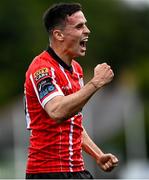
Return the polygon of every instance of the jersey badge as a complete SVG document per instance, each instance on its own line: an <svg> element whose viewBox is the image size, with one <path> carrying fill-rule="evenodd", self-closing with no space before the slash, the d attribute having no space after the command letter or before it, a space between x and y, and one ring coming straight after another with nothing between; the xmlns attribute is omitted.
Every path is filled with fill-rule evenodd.
<svg viewBox="0 0 149 180"><path fill-rule="evenodd" d="M40 69L34 73L34 77L36 81L37 81L44 77L49 75L48 70L48 68L44 68Z"/></svg>

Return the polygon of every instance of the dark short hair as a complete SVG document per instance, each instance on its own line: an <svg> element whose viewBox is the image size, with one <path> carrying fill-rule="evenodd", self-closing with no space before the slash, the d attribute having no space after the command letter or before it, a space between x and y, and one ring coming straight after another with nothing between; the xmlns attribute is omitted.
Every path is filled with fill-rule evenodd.
<svg viewBox="0 0 149 180"><path fill-rule="evenodd" d="M55 4L46 10L43 16L43 20L45 28L46 28L47 32L51 32L51 30L52 30L57 26L64 26L65 24L65 20L68 15L70 16L76 12L82 10L81 4L77 3L57 3L59 4Z"/></svg>

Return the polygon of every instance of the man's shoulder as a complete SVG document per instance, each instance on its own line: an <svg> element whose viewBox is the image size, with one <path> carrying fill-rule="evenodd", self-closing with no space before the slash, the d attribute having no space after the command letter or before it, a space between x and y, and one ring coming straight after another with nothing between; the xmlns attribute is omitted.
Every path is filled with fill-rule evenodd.
<svg viewBox="0 0 149 180"><path fill-rule="evenodd" d="M51 65L51 61L52 63L51 58L46 51L43 51L43 52L36 56L34 58L30 64L28 70L29 71L35 71L41 68L50 67Z"/></svg>

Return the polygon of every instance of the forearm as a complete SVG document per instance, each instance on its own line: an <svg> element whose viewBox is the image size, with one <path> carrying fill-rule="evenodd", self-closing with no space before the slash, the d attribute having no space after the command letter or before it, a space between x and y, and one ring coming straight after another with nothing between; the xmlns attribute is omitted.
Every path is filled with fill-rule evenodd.
<svg viewBox="0 0 149 180"><path fill-rule="evenodd" d="M92 141L85 130L84 128L83 130L83 140L82 147L84 151L90 155L95 159L97 164L102 170L107 172L112 170L113 168L117 166L118 162L118 159L114 155L110 153L106 154L102 152L100 148Z"/></svg>
<svg viewBox="0 0 149 180"><path fill-rule="evenodd" d="M67 96L58 96L49 101L45 106L45 109L46 111L52 119L54 119L59 122L61 122L67 119L68 119L79 112L84 106L93 94L103 86L111 81L114 75L113 72L110 67L106 63L102 63L104 64L99 65L98 64L94 70L94 77L81 89L75 93L71 94Z"/></svg>
<svg viewBox="0 0 149 180"><path fill-rule="evenodd" d="M87 153L97 160L98 158L99 160L100 156L104 154L101 150L91 139L84 128L83 129L83 138L82 149Z"/></svg>
<svg viewBox="0 0 149 180"><path fill-rule="evenodd" d="M55 119L55 120L60 122L65 120L71 117L79 112L87 102L90 98L97 90L97 89L90 80L82 89L81 89L75 93L72 94L67 96L60 96L55 98L55 101L54 99L45 106L45 109L48 113L51 118Z"/></svg>

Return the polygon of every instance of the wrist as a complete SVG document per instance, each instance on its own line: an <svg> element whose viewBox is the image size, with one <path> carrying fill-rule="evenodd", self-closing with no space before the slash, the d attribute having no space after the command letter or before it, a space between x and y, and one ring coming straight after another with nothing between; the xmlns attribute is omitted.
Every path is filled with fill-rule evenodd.
<svg viewBox="0 0 149 180"><path fill-rule="evenodd" d="M100 149L100 152L98 152L98 157L97 155L96 159L100 159L104 154Z"/></svg>
<svg viewBox="0 0 149 180"><path fill-rule="evenodd" d="M104 154L100 149L99 151L98 151L94 154L94 158L96 162L100 162L102 157Z"/></svg>
<svg viewBox="0 0 149 180"><path fill-rule="evenodd" d="M91 79L90 83L94 88L96 91L99 89L98 85L92 80Z"/></svg>

